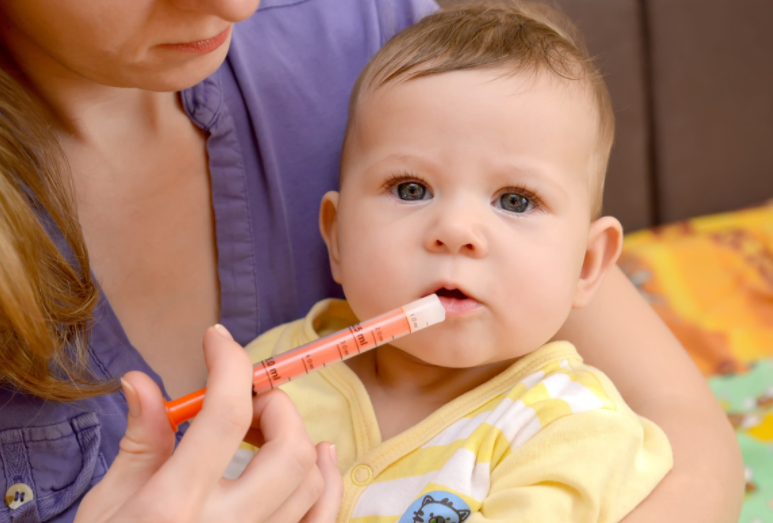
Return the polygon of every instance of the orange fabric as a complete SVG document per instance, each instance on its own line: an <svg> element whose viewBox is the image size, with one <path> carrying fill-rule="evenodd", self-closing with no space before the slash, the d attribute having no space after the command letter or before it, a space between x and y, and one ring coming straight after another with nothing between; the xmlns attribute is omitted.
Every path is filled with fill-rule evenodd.
<svg viewBox="0 0 773 523"><path fill-rule="evenodd" d="M756 360L773 355L773 200L766 205L735 212L697 218L671 225L633 233L626 236L620 265L680 340L705 375L725 374L742 370Z"/></svg>

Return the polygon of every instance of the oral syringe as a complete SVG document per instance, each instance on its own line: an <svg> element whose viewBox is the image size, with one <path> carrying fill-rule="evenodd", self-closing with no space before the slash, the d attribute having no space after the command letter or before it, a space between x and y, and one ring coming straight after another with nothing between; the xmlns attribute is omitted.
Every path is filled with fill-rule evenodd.
<svg viewBox="0 0 773 523"><path fill-rule="evenodd" d="M296 378L320 369L329 364L345 360L409 334L443 321L445 317L445 309L436 295L432 294L366 321L361 322L286 352L261 361L254 365L253 378L253 394L264 393ZM201 410L207 388L204 388L165 404L171 427L176 431L179 424L192 418Z"/></svg>

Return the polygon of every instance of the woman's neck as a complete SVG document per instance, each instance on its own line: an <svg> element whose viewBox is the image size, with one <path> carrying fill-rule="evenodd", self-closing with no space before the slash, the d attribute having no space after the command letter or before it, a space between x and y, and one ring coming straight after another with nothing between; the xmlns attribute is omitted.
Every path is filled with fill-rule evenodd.
<svg viewBox="0 0 773 523"><path fill-rule="evenodd" d="M1 58L0 66L8 70L30 89L47 110L58 131L77 141L98 146L100 142L112 140L109 131L118 127L133 129L141 128L145 133L153 133L165 119L164 113L171 111L180 112L175 92L152 92L132 87L108 85L82 76L71 70L41 49L22 34L8 34L14 30L9 28L2 35L2 45L8 55Z"/></svg>
<svg viewBox="0 0 773 523"><path fill-rule="evenodd" d="M201 333L219 319L219 294L214 226L205 136L186 115L175 92L152 92L136 88L106 85L76 73L16 34L10 35L0 19L0 34L19 78L46 106L69 165L77 215L84 235L93 271L131 343L164 380L168 392L175 396L202 386L206 380L206 367L200 347Z"/></svg>

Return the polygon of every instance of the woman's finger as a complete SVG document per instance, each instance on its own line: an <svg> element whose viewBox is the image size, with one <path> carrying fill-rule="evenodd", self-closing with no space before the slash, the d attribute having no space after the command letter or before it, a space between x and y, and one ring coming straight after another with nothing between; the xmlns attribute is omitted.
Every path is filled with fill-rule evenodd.
<svg viewBox="0 0 773 523"><path fill-rule="evenodd" d="M343 481L337 463L336 447L326 442L322 442L317 445L317 465L324 480L324 489L318 500L302 519L300 523L331 523L336 521L343 494Z"/></svg>
<svg viewBox="0 0 773 523"><path fill-rule="evenodd" d="M202 410L192 422L174 454L159 472L180 491L190 495L203 495L211 491L219 481L249 428L252 417L252 366L246 353L221 326L208 329L204 337L205 357L209 371L208 386ZM222 328L226 335L220 333Z"/></svg>
<svg viewBox="0 0 773 523"><path fill-rule="evenodd" d="M305 489L313 497L298 516L297 521L314 502L321 491L321 474L316 470L317 453L296 408L288 396L279 389L261 395L253 400L255 423L263 436L264 443L242 473L238 480L229 485L229 494L233 496L233 504L243 510L253 512L257 509L267 515L276 511L294 493L300 489ZM261 503L258 508L255 504L255 492L260 492ZM304 504L299 498L297 503ZM318 476L309 478L310 474Z"/></svg>
<svg viewBox="0 0 773 523"><path fill-rule="evenodd" d="M303 523L332 523L336 520L341 501L343 490L343 482L334 457L335 451L333 446L328 443L324 442L316 446L317 464L298 487L277 509L268 520L274 523L295 523L299 521Z"/></svg>
<svg viewBox="0 0 773 523"><path fill-rule="evenodd" d="M299 485L297 489L279 503L276 509L265 521L269 521L272 523L297 523L311 510L324 491L324 479L318 467L314 466ZM257 521L263 521L259 515Z"/></svg>
<svg viewBox="0 0 773 523"><path fill-rule="evenodd" d="M90 523L107 520L138 492L169 458L173 451L175 439L166 415L161 392L153 380L144 374L135 371L127 374L121 381L129 409L127 430L120 443L118 455L102 480L89 492L81 503L76 520Z"/></svg>

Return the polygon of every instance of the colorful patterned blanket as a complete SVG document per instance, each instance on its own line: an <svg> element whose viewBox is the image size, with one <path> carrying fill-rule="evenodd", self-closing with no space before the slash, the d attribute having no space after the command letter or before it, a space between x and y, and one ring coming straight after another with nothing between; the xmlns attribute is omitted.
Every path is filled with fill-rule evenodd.
<svg viewBox="0 0 773 523"><path fill-rule="evenodd" d="M773 523L773 200L766 205L736 212L697 218L675 224L626 235L620 266L681 341L705 376L736 430L744 457L747 479L746 498L739 523Z"/></svg>

